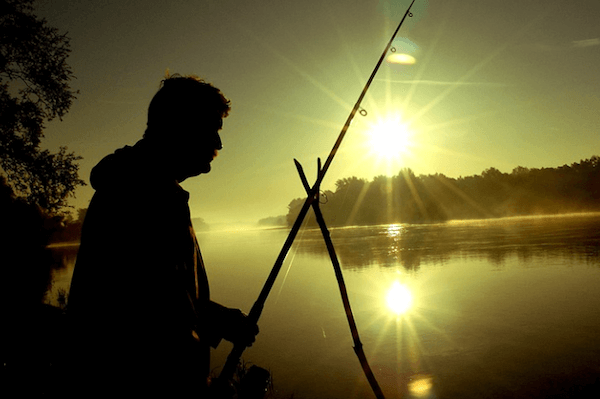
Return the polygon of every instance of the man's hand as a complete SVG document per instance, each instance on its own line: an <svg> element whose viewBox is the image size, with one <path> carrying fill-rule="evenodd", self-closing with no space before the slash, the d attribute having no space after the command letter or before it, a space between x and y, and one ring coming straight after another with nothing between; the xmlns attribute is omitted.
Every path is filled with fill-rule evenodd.
<svg viewBox="0 0 600 399"><path fill-rule="evenodd" d="M223 338L235 344L240 344L248 347L252 345L259 330L258 326L250 320L247 315L242 312L238 309L227 309L222 320L224 321Z"/></svg>

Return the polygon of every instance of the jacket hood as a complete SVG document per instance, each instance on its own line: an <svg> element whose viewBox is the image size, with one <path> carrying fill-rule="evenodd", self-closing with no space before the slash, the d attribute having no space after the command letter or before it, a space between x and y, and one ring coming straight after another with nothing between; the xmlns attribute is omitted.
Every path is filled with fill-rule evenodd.
<svg viewBox="0 0 600 399"><path fill-rule="evenodd" d="M160 157L153 156L153 152L145 141L141 140L133 146L126 146L103 158L92 170L90 176L90 184L97 191L135 189L147 187L170 185L178 185L174 179L169 179L160 164Z"/></svg>

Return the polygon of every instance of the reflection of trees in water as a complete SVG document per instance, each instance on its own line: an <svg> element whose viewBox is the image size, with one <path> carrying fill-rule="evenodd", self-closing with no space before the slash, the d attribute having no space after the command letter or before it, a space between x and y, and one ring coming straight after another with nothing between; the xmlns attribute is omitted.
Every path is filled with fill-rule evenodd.
<svg viewBox="0 0 600 399"><path fill-rule="evenodd" d="M79 247L78 245L64 245L60 246L52 246L52 253L53 260L52 271L52 279L51 284L46 293L45 302L54 306L64 308L66 305L68 294L68 285L62 284L64 285L57 284L58 275L69 273L69 269L72 271L76 260Z"/></svg>
<svg viewBox="0 0 600 399"><path fill-rule="evenodd" d="M580 215L536 218L516 218L476 221L451 222L442 224L418 225L386 225L362 227L336 228L331 230L331 235L342 266L351 269L371 266L375 265L385 267L401 265L408 270L418 270L421 264L445 264L452 257L476 258L485 260L501 268L507 258L515 256L523 263L541 260L551 262L559 259L572 258L584 263L600 265L600 214L589 215ZM313 254L320 256L328 256L319 230L310 230L305 233L298 248L299 252Z"/></svg>

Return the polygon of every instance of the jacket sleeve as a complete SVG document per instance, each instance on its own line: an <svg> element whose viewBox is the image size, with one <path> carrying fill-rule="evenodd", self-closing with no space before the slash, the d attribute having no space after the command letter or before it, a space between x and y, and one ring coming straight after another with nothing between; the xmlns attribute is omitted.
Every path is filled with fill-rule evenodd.
<svg viewBox="0 0 600 399"><path fill-rule="evenodd" d="M209 331L208 342L215 349L223 338L230 341L239 334L246 317L239 309L229 308L215 302L209 300L208 307L208 314L209 322L211 327Z"/></svg>

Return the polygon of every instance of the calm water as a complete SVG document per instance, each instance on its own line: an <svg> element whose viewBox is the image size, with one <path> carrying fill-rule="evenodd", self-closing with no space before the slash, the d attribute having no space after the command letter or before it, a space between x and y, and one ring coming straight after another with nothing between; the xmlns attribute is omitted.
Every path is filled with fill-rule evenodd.
<svg viewBox="0 0 600 399"><path fill-rule="evenodd" d="M332 229L332 237L342 265L348 292L366 355L387 398L411 397L422 398L546 397L574 392L587 395L600 376L600 214L590 215L455 222L436 225L391 225ZM261 331L254 346L246 351L243 359L271 370L277 398L369 398L373 396L352 349L353 345L334 273L319 230L305 230L294 245L266 304L259 324ZM248 311L258 295L288 232L283 230L202 233L198 235L208 269L213 300ZM66 267L55 273L55 285L47 298L55 302L57 294L68 285L77 248L61 249ZM218 371L231 347L227 342L213 352L213 366Z"/></svg>

